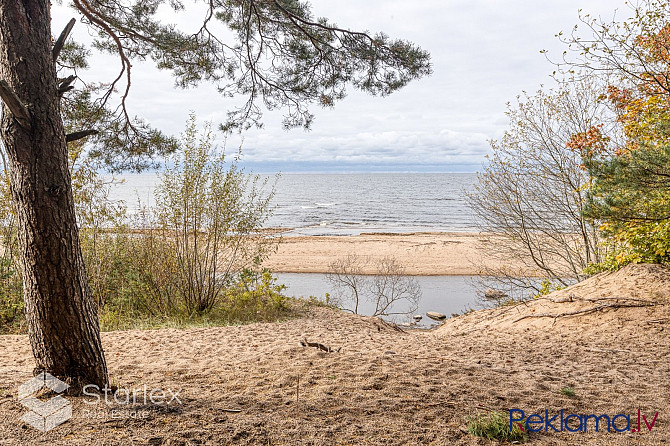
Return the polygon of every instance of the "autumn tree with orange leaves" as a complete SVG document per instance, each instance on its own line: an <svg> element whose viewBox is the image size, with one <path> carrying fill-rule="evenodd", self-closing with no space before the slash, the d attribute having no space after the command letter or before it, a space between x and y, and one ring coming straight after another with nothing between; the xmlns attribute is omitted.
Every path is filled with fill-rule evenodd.
<svg viewBox="0 0 670 446"><path fill-rule="evenodd" d="M581 155L585 168L594 179L585 215L601 221L601 229L611 249L609 256L592 270L613 269L632 262L666 263L670 261L670 4L664 1L646 0L633 5L631 18L624 22L606 22L582 15L582 28L587 27L586 38L578 26L565 41L571 50L578 55L579 62L569 62L570 52L566 53L568 63L562 67L602 78L607 85L601 99L610 104L624 138L613 145L609 136L597 124L585 132L575 133L567 146Z"/></svg>
<svg viewBox="0 0 670 446"><path fill-rule="evenodd" d="M483 230L496 233L499 242L487 248L487 256L499 258L501 264L524 265L524 271L534 268L544 280L540 282L520 278L521 273L505 269L483 272L511 286L507 290L530 288L539 293L580 280L593 272L617 268L632 262L670 263L670 3L657 0L642 0L631 7L629 20L608 22L580 14L581 23L568 34L558 33L568 47L555 73L560 80L555 88L524 96L509 110L510 126L501 139L493 142L491 159L480 175L470 202Z"/></svg>

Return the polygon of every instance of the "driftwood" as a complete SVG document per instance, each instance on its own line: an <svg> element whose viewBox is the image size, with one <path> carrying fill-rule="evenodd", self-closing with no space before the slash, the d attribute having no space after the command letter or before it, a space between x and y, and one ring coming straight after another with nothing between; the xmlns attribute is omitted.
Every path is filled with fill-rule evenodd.
<svg viewBox="0 0 670 446"><path fill-rule="evenodd" d="M656 320L651 320L645 322L648 324L664 324L668 322L670 320L668 319L660 319Z"/></svg>
<svg viewBox="0 0 670 446"><path fill-rule="evenodd" d="M338 349L333 349L320 343L316 342L309 342L306 338L302 338L304 339L300 341L300 345L304 347L313 347L328 353L334 352L338 352L340 351L342 347L336 348Z"/></svg>
<svg viewBox="0 0 670 446"><path fill-rule="evenodd" d="M375 322L376 322L377 330L381 331L382 327L392 328L391 329L402 333L406 333L406 331L404 330L396 324L394 323L390 323L380 318L377 318Z"/></svg>

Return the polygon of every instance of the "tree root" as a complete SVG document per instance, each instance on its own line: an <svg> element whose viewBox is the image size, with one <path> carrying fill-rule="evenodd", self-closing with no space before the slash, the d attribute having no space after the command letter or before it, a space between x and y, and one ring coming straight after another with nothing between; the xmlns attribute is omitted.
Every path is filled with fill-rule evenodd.
<svg viewBox="0 0 670 446"><path fill-rule="evenodd" d="M553 326L558 318L590 314L596 312L611 309L643 307L657 306L656 302L637 299L618 297L602 297L604 298L588 299L574 299L592 302L600 302L610 300L617 300L615 301L626 300L630 302L614 303L607 302L585 309L561 313L546 313L525 315L518 318L512 322L515 323L525 319L534 318L554 318L552 325Z"/></svg>
<svg viewBox="0 0 670 446"><path fill-rule="evenodd" d="M577 301L597 302L615 300L622 300L630 302L634 302L646 304L656 304L656 302L628 297L614 296L609 296L594 298L583 298L578 296L574 294L570 294L568 298L560 299L561 300L547 299L552 302L557 303L563 303Z"/></svg>

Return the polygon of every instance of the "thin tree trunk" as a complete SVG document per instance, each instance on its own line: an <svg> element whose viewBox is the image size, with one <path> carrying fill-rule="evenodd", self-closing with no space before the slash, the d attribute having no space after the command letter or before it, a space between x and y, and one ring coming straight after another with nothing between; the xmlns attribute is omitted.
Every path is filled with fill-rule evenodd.
<svg viewBox="0 0 670 446"><path fill-rule="evenodd" d="M8 155L11 188L16 207L19 226L19 255L22 261L25 307L30 340L38 371L44 370L54 375L103 386L109 382L100 338L96 307L92 301L80 248L74 209L65 137L57 92L55 65L52 56L50 24L50 3L46 0L0 0L0 80L5 80L28 111L29 119L20 122L11 111L4 96L0 134Z"/></svg>

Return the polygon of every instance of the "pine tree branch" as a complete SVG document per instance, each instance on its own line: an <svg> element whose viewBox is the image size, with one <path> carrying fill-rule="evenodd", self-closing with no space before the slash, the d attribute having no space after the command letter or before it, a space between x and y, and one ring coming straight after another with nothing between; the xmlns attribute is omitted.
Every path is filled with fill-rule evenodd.
<svg viewBox="0 0 670 446"><path fill-rule="evenodd" d="M94 135L99 133L98 130L92 129L88 129L90 130L86 130L74 132L66 135L66 142L70 142L78 140L89 136Z"/></svg>
<svg viewBox="0 0 670 446"><path fill-rule="evenodd" d="M27 109L9 85L5 80L0 80L0 97L7 106L12 114L22 127L26 128L30 127L30 115Z"/></svg>
<svg viewBox="0 0 670 446"><path fill-rule="evenodd" d="M68 23L56 41L53 48L52 53L53 61L56 62L63 47L67 38L71 31L77 19L72 18Z"/></svg>
<svg viewBox="0 0 670 446"><path fill-rule="evenodd" d="M71 84L76 80L77 76L73 75L71 75L61 81L60 82L57 89L57 92L60 98L64 93L73 89L75 88Z"/></svg>
<svg viewBox="0 0 670 446"><path fill-rule="evenodd" d="M76 87L72 86L68 86L63 89L59 89L58 92L58 96L61 97L67 92L72 90Z"/></svg>

